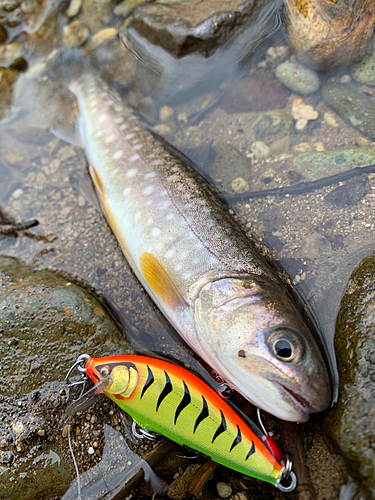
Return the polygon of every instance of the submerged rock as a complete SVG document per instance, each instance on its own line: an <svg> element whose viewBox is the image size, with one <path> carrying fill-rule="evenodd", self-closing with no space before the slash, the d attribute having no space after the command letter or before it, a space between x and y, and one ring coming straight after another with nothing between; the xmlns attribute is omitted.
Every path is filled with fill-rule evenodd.
<svg viewBox="0 0 375 500"><path fill-rule="evenodd" d="M358 148L338 151L318 151L301 153L295 156L293 160L296 170L310 180L316 180L320 178L332 175L358 167L363 167L371 165L375 162L375 150L370 148Z"/></svg>
<svg viewBox="0 0 375 500"><path fill-rule="evenodd" d="M353 205L359 202L367 195L371 192L371 188L369 180L367 175L363 175L361 176L357 176L350 179L343 185L337 187L330 192L325 196L325 201L333 204L339 206L348 206Z"/></svg>
<svg viewBox="0 0 375 500"><path fill-rule="evenodd" d="M320 81L317 73L311 69L304 66L298 63L289 61L285 61L276 68L275 74L279 81L286 87L294 92L304 95L309 95L314 93L319 89Z"/></svg>
<svg viewBox="0 0 375 500"><path fill-rule="evenodd" d="M372 42L373 48L372 53L367 56L363 58L363 60L358 63L351 65L350 70L352 77L357 81L366 85L375 86L375 45L374 41Z"/></svg>
<svg viewBox="0 0 375 500"><path fill-rule="evenodd" d="M251 175L252 169L250 161L247 157L231 144L221 143L212 148L213 150L211 153L209 162L206 169L206 173L215 180L220 180L227 191L230 190L233 181L238 178L248 181Z"/></svg>
<svg viewBox="0 0 375 500"><path fill-rule="evenodd" d="M123 339L121 334L100 303L94 296L79 286L51 271L42 271L34 272L13 258L0 257L0 354L2 368L0 378L0 394L7 396L25 394L36 389L43 383L54 380L63 380L66 372L80 354L85 353L92 355L126 354L130 351L128 345Z"/></svg>
<svg viewBox="0 0 375 500"><path fill-rule="evenodd" d="M375 498L375 479L374 474L375 452L373 446L375 439L375 409L374 405L375 389L375 257L371 256L363 260L350 279L343 297L337 319L336 328L335 346L339 375L339 398L336 406L326 421L326 428L348 463L350 474L364 488L367 498Z"/></svg>
<svg viewBox="0 0 375 500"><path fill-rule="evenodd" d="M322 95L329 106L334 109L339 116L353 127L372 139L375 139L375 103L362 92L358 91L353 85L333 82L329 82L322 87Z"/></svg>

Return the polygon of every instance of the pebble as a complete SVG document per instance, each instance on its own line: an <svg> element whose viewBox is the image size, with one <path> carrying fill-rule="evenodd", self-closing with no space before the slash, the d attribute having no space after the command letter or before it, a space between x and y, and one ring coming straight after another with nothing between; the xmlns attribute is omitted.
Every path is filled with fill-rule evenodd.
<svg viewBox="0 0 375 500"><path fill-rule="evenodd" d="M337 128L338 126L337 122L333 114L329 112L325 112L327 113L324 113L323 118L325 123L333 128Z"/></svg>
<svg viewBox="0 0 375 500"><path fill-rule="evenodd" d="M270 150L269 146L262 141L256 141L250 146L251 151L257 159L265 158L266 157L270 154Z"/></svg>
<svg viewBox="0 0 375 500"><path fill-rule="evenodd" d="M65 424L62 431L62 436L63 438L67 438L68 436L69 429L72 427L68 424Z"/></svg>
<svg viewBox="0 0 375 500"><path fill-rule="evenodd" d="M305 119L309 121L312 120L316 120L319 116L318 112L314 110L312 106L308 105L305 105L304 101L301 99L297 99L293 101L292 106L291 112L293 119L297 121L300 119Z"/></svg>
<svg viewBox="0 0 375 500"><path fill-rule="evenodd" d="M232 493L232 487L227 483L222 482L218 482L216 485L217 490L218 494L221 498L228 498Z"/></svg>
<svg viewBox="0 0 375 500"><path fill-rule="evenodd" d="M81 8L83 1L84 0L71 0L71 1L68 8L66 12L66 14L68 17L72 17L76 16Z"/></svg>
<svg viewBox="0 0 375 500"><path fill-rule="evenodd" d="M310 151L312 149L310 144L306 142L298 144L293 148L296 152L300 153L304 153Z"/></svg>
<svg viewBox="0 0 375 500"><path fill-rule="evenodd" d="M164 124L159 124L154 127L155 132L163 136L166 135L170 134L172 131L170 127Z"/></svg>
<svg viewBox="0 0 375 500"><path fill-rule="evenodd" d="M25 427L22 422L18 421L16 422L14 422L12 426L12 429L15 434L22 434L24 432L25 428Z"/></svg>
<svg viewBox="0 0 375 500"><path fill-rule="evenodd" d="M239 492L234 495L233 500L248 500L248 498L245 493L241 492Z"/></svg>
<svg viewBox="0 0 375 500"><path fill-rule="evenodd" d="M321 142L318 142L314 143L314 149L315 151L319 151L321 152L325 151L325 147L323 143Z"/></svg>
<svg viewBox="0 0 375 500"><path fill-rule="evenodd" d="M20 188L16 189L12 194L12 197L15 199L17 199L21 197L24 193L25 192L21 189Z"/></svg>
<svg viewBox="0 0 375 500"><path fill-rule="evenodd" d="M234 179L231 184L232 190L236 193L242 194L243 193L249 190L249 186L248 182L244 179L240 177Z"/></svg>
<svg viewBox="0 0 375 500"><path fill-rule="evenodd" d="M371 86L375 86L375 50L373 50L372 54L364 58L358 63L352 64L350 67L350 71L353 78L360 83L362 83Z"/></svg>
<svg viewBox="0 0 375 500"><path fill-rule="evenodd" d="M63 41L66 46L71 47L76 47L80 46L84 44L88 38L89 34L89 30L88 26L79 20L75 20L68 25L64 30Z"/></svg>
<svg viewBox="0 0 375 500"><path fill-rule="evenodd" d="M363 137L357 137L355 140L355 142L358 146L363 147L365 147L369 145L370 141L367 139Z"/></svg>
<svg viewBox="0 0 375 500"><path fill-rule="evenodd" d="M14 454L12 452L8 451L3 451L1 452L0 453L0 463L3 464L11 464L14 458Z"/></svg>
<svg viewBox="0 0 375 500"><path fill-rule="evenodd" d="M295 131L298 133L300 133L304 131L308 123L308 122L306 119L302 118L298 120L297 120L295 124Z"/></svg>
<svg viewBox="0 0 375 500"><path fill-rule="evenodd" d="M38 433L38 435L42 437L45 436L46 432L44 429L39 429L37 433Z"/></svg>
<svg viewBox="0 0 375 500"><path fill-rule="evenodd" d="M166 121L169 117L173 116L174 112L174 111L171 107L164 105L166 106L162 106L159 112L159 118L161 122L162 122Z"/></svg>
<svg viewBox="0 0 375 500"><path fill-rule="evenodd" d="M94 35L86 46L87 50L94 50L100 46L104 43L111 40L115 39L119 31L115 28L105 28Z"/></svg>
<svg viewBox="0 0 375 500"><path fill-rule="evenodd" d="M340 82L344 84L352 82L351 81L351 76L348 74L341 76Z"/></svg>
<svg viewBox="0 0 375 500"><path fill-rule="evenodd" d="M319 89L320 83L318 75L316 72L296 62L286 61L276 67L275 74L278 80L286 87L294 92L304 95L309 95L314 93Z"/></svg>
<svg viewBox="0 0 375 500"><path fill-rule="evenodd" d="M95 449L91 446L90 446L87 451L89 452L87 453L91 455L95 453Z"/></svg>

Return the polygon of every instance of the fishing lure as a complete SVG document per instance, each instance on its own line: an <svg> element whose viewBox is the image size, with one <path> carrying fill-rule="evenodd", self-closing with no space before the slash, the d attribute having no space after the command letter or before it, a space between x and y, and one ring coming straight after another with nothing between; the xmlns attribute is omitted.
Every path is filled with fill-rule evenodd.
<svg viewBox="0 0 375 500"><path fill-rule="evenodd" d="M229 468L244 474L271 483L285 493L292 491L296 485L296 478L291 469L291 462L286 456L286 464L278 462L264 442L234 410L212 389L196 376L185 369L171 363L153 358L135 355L124 355L99 358L92 358L87 355L82 355L68 372L66 381L71 384L70 376L75 366L80 371L83 383L88 376L95 384L94 392L103 392L129 414L138 425L147 432L157 433L181 445L192 449ZM283 486L282 481L290 478L289 486ZM95 389L99 383L102 387Z"/></svg>

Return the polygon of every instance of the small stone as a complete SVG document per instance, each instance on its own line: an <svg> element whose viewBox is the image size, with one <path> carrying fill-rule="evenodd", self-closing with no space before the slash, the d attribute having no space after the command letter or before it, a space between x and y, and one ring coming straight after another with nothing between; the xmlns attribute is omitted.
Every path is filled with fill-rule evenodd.
<svg viewBox="0 0 375 500"><path fill-rule="evenodd" d="M323 116L324 122L328 125L334 128L337 128L338 126L338 125L335 118L333 114L329 112L325 112Z"/></svg>
<svg viewBox="0 0 375 500"><path fill-rule="evenodd" d="M16 434L22 434L24 432L25 428L24 424L22 422L18 421L16 422L14 422L12 426L13 432Z"/></svg>
<svg viewBox="0 0 375 500"><path fill-rule="evenodd" d="M82 5L83 1L84 0L71 0L71 1L68 8L66 12L66 15L69 17L73 17L77 15Z"/></svg>
<svg viewBox="0 0 375 500"><path fill-rule="evenodd" d="M318 142L314 143L314 150L317 151L325 151L325 147L323 143L321 142Z"/></svg>
<svg viewBox="0 0 375 500"><path fill-rule="evenodd" d="M344 84L352 82L351 81L351 76L348 74L341 76L340 82Z"/></svg>
<svg viewBox="0 0 375 500"><path fill-rule="evenodd" d="M91 446L90 446L87 451L89 455L90 454L91 455L95 453L95 449Z"/></svg>
<svg viewBox="0 0 375 500"><path fill-rule="evenodd" d="M306 119L302 118L298 120L297 121L295 125L295 131L298 133L303 132L305 129L308 123L308 122Z"/></svg>
<svg viewBox="0 0 375 500"><path fill-rule="evenodd" d="M187 123L188 119L188 117L186 113L184 112L182 112L178 114L177 119L182 122Z"/></svg>
<svg viewBox="0 0 375 500"><path fill-rule="evenodd" d="M12 194L12 197L15 199L17 199L21 197L24 193L25 192L21 189L20 188L16 189Z"/></svg>
<svg viewBox="0 0 375 500"><path fill-rule="evenodd" d="M360 136L355 139L355 143L359 146L361 147L365 147L369 145L370 141L369 140L365 138Z"/></svg>
<svg viewBox="0 0 375 500"><path fill-rule="evenodd" d="M287 136L283 138L275 141L270 145L271 152L276 154L287 151L289 148L291 143L291 139L290 136Z"/></svg>
<svg viewBox="0 0 375 500"><path fill-rule="evenodd" d="M8 451L3 451L1 452L0 453L0 463L3 464L11 464L14 458L14 454L12 452Z"/></svg>
<svg viewBox="0 0 375 500"><path fill-rule="evenodd" d="M22 452L25 450L25 447L23 443L19 440L18 440L14 443L16 444L16 448L17 452L21 453Z"/></svg>
<svg viewBox="0 0 375 500"><path fill-rule="evenodd" d="M217 491L218 491L218 495L222 498L228 498L232 493L232 487L227 483L222 482L218 482L216 485Z"/></svg>
<svg viewBox="0 0 375 500"><path fill-rule="evenodd" d="M1 439L0 442L0 448L6 448L7 446L7 441L5 439Z"/></svg>
<svg viewBox="0 0 375 500"><path fill-rule="evenodd" d="M250 146L251 151L257 159L265 158L265 157L269 156L270 152L270 148L262 141L256 141Z"/></svg>
<svg viewBox="0 0 375 500"><path fill-rule="evenodd" d="M309 95L314 93L319 89L320 83L318 75L315 71L296 62L286 61L276 67L275 74L278 80L286 87L294 92L304 95Z"/></svg>
<svg viewBox="0 0 375 500"><path fill-rule="evenodd" d="M45 436L46 432L44 429L39 429L37 433L38 435L42 437Z"/></svg>
<svg viewBox="0 0 375 500"><path fill-rule="evenodd" d="M163 122L165 121L172 116L173 116L174 112L174 110L170 107L165 105L164 107L163 105L159 112L159 118L161 122Z"/></svg>
<svg viewBox="0 0 375 500"><path fill-rule="evenodd" d="M351 64L350 71L353 78L360 83L368 85L373 86L375 85L375 52L374 47L372 53L368 56L363 58L359 63Z"/></svg>
<svg viewBox="0 0 375 500"><path fill-rule="evenodd" d="M237 193L241 194L249 190L249 186L248 182L244 179L240 177L237 178L232 181L232 182L231 186L233 191Z"/></svg>
<svg viewBox="0 0 375 500"><path fill-rule="evenodd" d="M310 151L312 149L310 144L306 142L296 145L293 149L295 149L293 150L299 153L304 153Z"/></svg>
<svg viewBox="0 0 375 500"><path fill-rule="evenodd" d="M79 195L78 198L78 204L81 208L82 207L84 206L86 202L84 197L81 195Z"/></svg>
<svg viewBox="0 0 375 500"><path fill-rule="evenodd" d="M68 433L71 428L72 427L68 424L65 424L62 431L62 436L63 438L67 438L68 437Z"/></svg>
<svg viewBox="0 0 375 500"><path fill-rule="evenodd" d="M159 124L154 127L155 132L163 136L166 135L170 134L172 131L170 127L164 124Z"/></svg>
<svg viewBox="0 0 375 500"><path fill-rule="evenodd" d="M10 153L5 156L6 161L12 165L23 168L27 168L29 166L29 162L22 156L16 154Z"/></svg>
<svg viewBox="0 0 375 500"><path fill-rule="evenodd" d="M89 28L82 22L78 20L75 20L68 25L64 30L63 41L66 46L71 47L75 47L80 46L84 44L88 38L89 34Z"/></svg>
<svg viewBox="0 0 375 500"><path fill-rule="evenodd" d="M106 42L113 40L117 36L118 32L118 30L114 28L107 28L98 32L93 36L89 42L86 47L87 50L93 50L97 48Z"/></svg>
<svg viewBox="0 0 375 500"><path fill-rule="evenodd" d="M18 61L23 60L26 54L25 49L22 44L18 43L9 43L4 45L0 46L0 67L6 68L15 67Z"/></svg>
<svg viewBox="0 0 375 500"><path fill-rule="evenodd" d="M291 113L294 120L298 121L300 119L305 119L309 121L311 120L315 120L318 118L319 114L309 105L305 105L301 99L300 99L293 101Z"/></svg>
<svg viewBox="0 0 375 500"><path fill-rule="evenodd" d="M239 492L234 495L233 500L248 500L248 498L244 492Z"/></svg>

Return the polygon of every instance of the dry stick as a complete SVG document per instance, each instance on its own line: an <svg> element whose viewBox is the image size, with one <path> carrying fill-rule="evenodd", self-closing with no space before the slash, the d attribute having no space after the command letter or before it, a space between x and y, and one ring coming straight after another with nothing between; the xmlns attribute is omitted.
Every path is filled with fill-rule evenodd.
<svg viewBox="0 0 375 500"><path fill-rule="evenodd" d="M114 487L110 493L102 497L102 500L121 500L133 489L142 481L144 477L144 472L142 468L128 481L124 485L122 481L121 481ZM155 467L167 454L171 453L176 446L176 444L169 440L164 441L156 447L143 458L149 464L151 468ZM139 465L136 466L138 469Z"/></svg>
<svg viewBox="0 0 375 500"><path fill-rule="evenodd" d="M375 164L363 167L358 167L313 181L308 182L304 182L290 186L250 192L241 194L232 194L220 191L219 198L229 201L245 201L252 198L261 198L269 196L279 196L287 194L298 195L307 193L323 187L345 181L353 177L361 175L375 172Z"/></svg>
<svg viewBox="0 0 375 500"><path fill-rule="evenodd" d="M210 478L212 474L216 469L220 465L207 459L199 469L193 479L188 489L188 493L185 498L186 500L192 497L192 496L196 497L205 485Z"/></svg>
<svg viewBox="0 0 375 500"><path fill-rule="evenodd" d="M283 448L290 453L293 463L293 470L297 477L297 487L291 494L291 498L294 500L313 500L315 496L314 492L305 461L302 437L300 428L297 424L292 422L280 421L280 427L283 443Z"/></svg>

